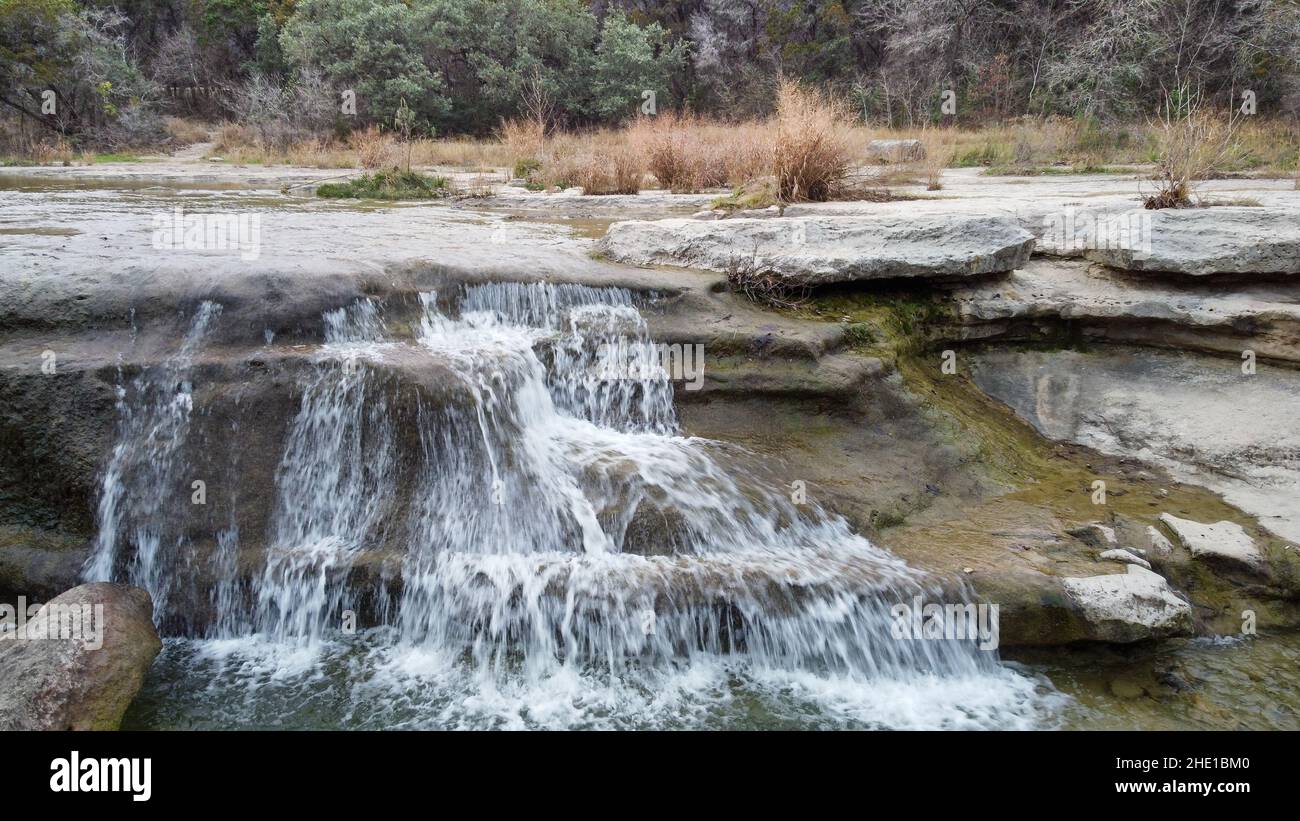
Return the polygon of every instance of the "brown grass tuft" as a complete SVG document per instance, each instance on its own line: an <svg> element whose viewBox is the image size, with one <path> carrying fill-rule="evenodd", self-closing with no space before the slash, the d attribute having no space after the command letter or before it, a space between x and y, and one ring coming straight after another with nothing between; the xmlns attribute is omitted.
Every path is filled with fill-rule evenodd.
<svg viewBox="0 0 1300 821"><path fill-rule="evenodd" d="M845 107L824 93L803 87L791 82L783 82L778 90L776 130L773 152L773 171L778 183L778 196L785 202L824 201L833 197L848 175L852 164L851 124Z"/></svg>

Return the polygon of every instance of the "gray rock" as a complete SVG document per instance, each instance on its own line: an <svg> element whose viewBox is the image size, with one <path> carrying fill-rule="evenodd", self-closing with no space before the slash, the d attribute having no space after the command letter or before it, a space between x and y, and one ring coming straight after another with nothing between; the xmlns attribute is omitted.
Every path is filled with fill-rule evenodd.
<svg viewBox="0 0 1300 821"><path fill-rule="evenodd" d="M1130 563L1126 573L1062 579L1064 587L1101 640L1119 642L1132 642L1146 639L1189 634L1192 628L1191 606L1174 592L1163 577L1146 568Z"/></svg>
<svg viewBox="0 0 1300 821"><path fill-rule="evenodd" d="M1258 518L1260 526L1285 539L1300 540L1300 433L1294 410L1300 400L1300 373L1290 368L1268 367L1251 376L1243 376L1239 360L1102 345L1096 351L986 351L966 358L971 377L981 389L1002 401L1049 439L1078 443L1112 455L1139 460L1169 471L1177 480L1202 486L1223 495L1227 502ZM1122 542L1127 546L1142 545L1146 540L1136 533Z"/></svg>
<svg viewBox="0 0 1300 821"><path fill-rule="evenodd" d="M1116 561L1128 564L1136 565L1147 569L1151 569L1150 563L1144 559L1125 549L1113 549L1104 551L1100 554L1100 558L1104 560Z"/></svg>
<svg viewBox="0 0 1300 821"><path fill-rule="evenodd" d="M1163 512L1159 519L1173 531L1181 544L1189 550L1194 558L1224 561L1228 563L1240 565L1255 571L1262 571L1264 567L1264 558L1255 543L1241 525L1227 520L1209 524L1179 518Z"/></svg>
<svg viewBox="0 0 1300 821"><path fill-rule="evenodd" d="M1096 548L1107 550L1118 546L1118 540L1114 528L1099 523L1093 522L1068 530L1068 534L1077 538L1089 545Z"/></svg>
<svg viewBox="0 0 1300 821"><path fill-rule="evenodd" d="M1153 526L1147 526L1146 531L1150 544L1151 548L1163 556L1171 555L1173 548L1172 543Z"/></svg>
<svg viewBox="0 0 1300 821"><path fill-rule="evenodd" d="M6 631L0 643L0 730L61 730L116 729L162 645L151 620L152 606L148 593L141 589L112 583L94 583L76 587L52 599L15 631Z"/></svg>
<svg viewBox="0 0 1300 821"><path fill-rule="evenodd" d="M1034 244L1033 235L1006 218L974 215L922 215L879 214L854 217L837 216L706 221L690 219L620 222L612 224L598 246L607 258L639 265L668 265L724 271L735 264L749 265L799 283L814 284L901 277L960 277L1010 271L1026 262Z"/></svg>
<svg viewBox="0 0 1300 821"><path fill-rule="evenodd" d="M1086 258L1129 271L1167 272L1199 276L1219 274L1300 274L1300 219L1294 209L1262 207L1215 207L1137 212L1112 216L1106 224L1115 226L1109 247L1092 249L1085 253Z"/></svg>
<svg viewBox="0 0 1300 821"><path fill-rule="evenodd" d="M1145 279L1080 261L1037 258L1001 279L964 284L952 293L962 327L956 330L965 338L990 340L1004 334L1011 335L1028 325L1065 328L1099 339L1225 353L1237 358L1248 347L1260 357L1300 362L1300 289L1297 281L1244 284L1203 283L1191 288L1168 282Z"/></svg>
<svg viewBox="0 0 1300 821"><path fill-rule="evenodd" d="M869 142L867 146L867 152L870 157L878 161L895 163L915 161L925 159L927 154L924 144L918 139L876 139Z"/></svg>

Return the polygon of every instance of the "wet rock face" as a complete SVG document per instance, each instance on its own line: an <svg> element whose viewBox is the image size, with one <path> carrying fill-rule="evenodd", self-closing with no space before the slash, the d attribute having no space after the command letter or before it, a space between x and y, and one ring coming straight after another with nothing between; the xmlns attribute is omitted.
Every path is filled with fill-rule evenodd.
<svg viewBox="0 0 1300 821"><path fill-rule="evenodd" d="M597 248L613 260L640 265L670 265L725 271L736 265L776 274L793 282L807 285L894 278L962 277L1006 272L1025 264L1035 241L1032 234L1008 219L974 215L907 215L883 213L853 217L804 217L765 219L628 221L613 224Z"/></svg>
<svg viewBox="0 0 1300 821"><path fill-rule="evenodd" d="M148 594L143 589L110 583L95 583L78 586L52 599L24 623L10 622L16 627L0 635L0 730L115 730L143 682L146 673L162 646L152 622L152 605Z"/></svg>
<svg viewBox="0 0 1300 821"><path fill-rule="evenodd" d="M1176 479L1207 487L1248 513L1259 516L1261 525L1283 539L1300 539L1300 511L1296 491L1300 486L1300 434L1296 428L1293 410L1300 395L1300 380L1292 369L1269 366L1247 376L1238 362L1195 355L1112 347L1091 352L988 351L972 358L972 377L982 390L1002 401L1049 439L1074 442L1111 454L1138 459L1168 469Z"/></svg>
<svg viewBox="0 0 1300 821"><path fill-rule="evenodd" d="M1113 267L1138 272L1161 272L1200 276L1223 274L1300 274L1300 224L1293 209L1257 207L1214 207L1120 214L1109 218L1122 224L1130 230L1112 232L1119 241L1104 243L1110 247L1088 250L1085 257ZM1142 226L1147 219L1150 228Z"/></svg>

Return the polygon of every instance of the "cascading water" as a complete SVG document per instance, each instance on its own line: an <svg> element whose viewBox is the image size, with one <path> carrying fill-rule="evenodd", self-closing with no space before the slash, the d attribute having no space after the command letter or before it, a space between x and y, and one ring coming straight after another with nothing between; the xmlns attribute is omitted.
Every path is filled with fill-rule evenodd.
<svg viewBox="0 0 1300 821"><path fill-rule="evenodd" d="M126 576L131 583L148 590L153 600L156 618L166 610L174 577L172 559L178 551L177 541L183 537L177 533L165 506L183 496L182 454L189 430L193 401L190 367L221 312L221 305L206 300L200 304L178 351L158 366L146 369L131 381L118 386L119 436L104 474L97 512L97 535L82 576L88 581L112 580L128 544L131 549Z"/></svg>
<svg viewBox="0 0 1300 821"><path fill-rule="evenodd" d="M256 611L253 622L260 631L281 639L315 641L326 628L326 619L339 609L347 592L341 577L352 558L379 527L384 502L392 493L393 446L390 421L382 393L373 390L371 375L361 360L382 346L383 332L375 303L364 299L354 305L325 314L325 347L305 389L276 479L277 499L264 572L256 587Z"/></svg>
<svg viewBox="0 0 1300 821"><path fill-rule="evenodd" d="M326 315L326 338L287 436L262 574L253 580L252 613L238 613L240 596L217 592L219 641L172 643L160 664L177 677L203 676L205 697L186 706L183 698L153 706L158 722L206 720L219 727L292 721L301 725L500 727L569 726L1025 726L1043 708L1040 686L1002 666L971 642L898 640L892 633L891 605L935 591L925 577L851 531L843 519L792 500L733 447L679 435L672 386L630 292L577 286L489 284L467 287L453 307L423 294L415 342L430 370L445 375L445 393L422 402L410 502L398 511L395 422L373 367L412 345L387 339L375 304L365 300ZM399 591L374 628L349 637L337 627L358 592L348 582L351 563L394 533L404 545ZM232 569L233 533L218 553Z"/></svg>

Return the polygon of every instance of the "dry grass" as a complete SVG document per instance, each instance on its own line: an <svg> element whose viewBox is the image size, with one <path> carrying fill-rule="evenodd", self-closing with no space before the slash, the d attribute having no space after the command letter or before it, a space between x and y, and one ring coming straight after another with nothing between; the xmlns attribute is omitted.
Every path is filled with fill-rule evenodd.
<svg viewBox="0 0 1300 821"><path fill-rule="evenodd" d="M494 138L417 139L402 144L393 133L372 128L341 138L322 136L279 146L261 146L253 129L232 123L214 126L171 117L166 126L176 143L203 142L211 130L217 144L211 154L236 163L379 169L405 164L408 150L412 168L461 169L493 176L506 169L535 188L580 186L593 193L625 193L653 186L677 192L718 191L743 208L770 199L749 191L750 183L775 181L774 202L827 198L895 198L890 188L915 185L938 191L944 167L984 167L989 174L1095 173L1149 167L1181 152L1174 165L1200 164L1165 118L1146 124L1104 125L1085 119L1027 117L979 128L874 129L852 121L843 105L821 92L786 83L778 91L778 114L762 120L724 121L681 112L661 111L657 116L638 118L622 128L575 131L552 130L544 99L527 110L522 118L504 121ZM1202 175L1246 173L1290 178L1300 173L1300 124L1278 119L1244 118L1233 131L1229 146ZM41 135L19 147L0 133L0 152L38 162L76 161L79 154L64 142ZM922 140L928 154L923 161L879 165L866 155L866 145L873 138ZM1213 136L1202 126L1189 140L1213 140ZM1175 180L1181 172L1162 165L1162 176Z"/></svg>
<svg viewBox="0 0 1300 821"><path fill-rule="evenodd" d="M211 137L211 126L187 118L175 117L164 117L164 128L176 147L183 147L197 143L207 142Z"/></svg>
<svg viewBox="0 0 1300 821"><path fill-rule="evenodd" d="M401 147L392 133L381 131L377 126L372 126L349 134L348 145L355 153L357 160L361 167L368 169L388 168L397 165L402 154Z"/></svg>
<svg viewBox="0 0 1300 821"><path fill-rule="evenodd" d="M727 266L726 277L729 288L759 303L782 309L795 309L806 301L812 289L808 284L790 280L762 267L757 259L757 246L750 254L732 257Z"/></svg>
<svg viewBox="0 0 1300 821"><path fill-rule="evenodd" d="M723 123L671 112L654 117L640 117L627 128L624 138L630 149L641 156L646 167L662 187L678 193L692 193L724 186L738 186L771 172L772 140L770 124L762 122Z"/></svg>
<svg viewBox="0 0 1300 821"><path fill-rule="evenodd" d="M216 145L210 155L241 164L283 164L325 168L388 168L405 164L407 146L391 132L372 127L354 132L344 140L321 137L296 142L283 149L260 146L252 129L233 123L225 123L216 128ZM448 139L414 139L409 144L412 167L446 166L494 173L509 163L507 150L500 142L468 138Z"/></svg>
<svg viewBox="0 0 1300 821"><path fill-rule="evenodd" d="M844 105L823 93L784 81L778 90L777 112L772 157L772 172L777 181L779 198L786 202L830 200L842 186L854 162L853 139L849 116Z"/></svg>

